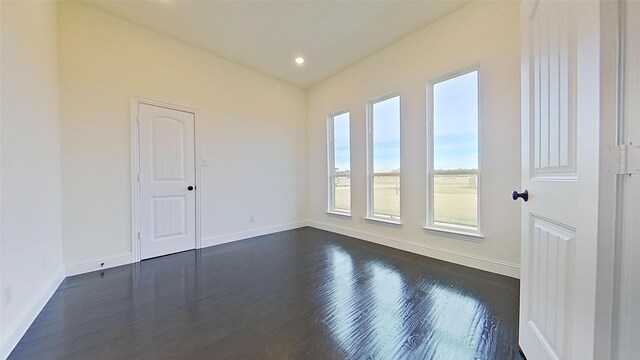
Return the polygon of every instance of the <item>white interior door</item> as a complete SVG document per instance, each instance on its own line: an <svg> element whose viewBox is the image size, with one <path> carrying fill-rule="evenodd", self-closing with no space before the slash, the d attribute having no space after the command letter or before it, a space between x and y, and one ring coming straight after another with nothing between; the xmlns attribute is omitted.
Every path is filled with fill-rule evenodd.
<svg viewBox="0 0 640 360"><path fill-rule="evenodd" d="M195 248L195 114L141 103L138 105L139 149L139 210L140 248L141 260Z"/></svg>
<svg viewBox="0 0 640 360"><path fill-rule="evenodd" d="M520 346L529 360L546 359L577 359L584 360L593 358L597 252L599 138L599 44L600 4L596 1L551 1L543 0L522 2L522 187L528 190L529 200L522 203L521 286L519 337Z"/></svg>

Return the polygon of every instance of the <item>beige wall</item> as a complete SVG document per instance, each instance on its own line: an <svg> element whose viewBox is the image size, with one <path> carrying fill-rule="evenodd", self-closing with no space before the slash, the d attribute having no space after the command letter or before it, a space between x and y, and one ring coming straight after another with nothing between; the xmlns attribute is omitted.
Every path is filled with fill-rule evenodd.
<svg viewBox="0 0 640 360"><path fill-rule="evenodd" d="M520 225L520 203L510 200L510 192L520 187L519 10L519 2L474 2L466 6L349 68L308 91L307 103L308 161L308 188L315 190L308 193L308 215L313 225L448 260L518 276ZM422 228L426 223L426 86L429 79L475 64L479 64L481 81L481 217L485 240L474 242L427 234ZM366 192L365 105L369 100L393 91L400 92L403 118L401 127L402 175L401 209L403 226L399 228L360 220L366 213ZM325 214L327 207L326 114L345 109L351 110L352 205L353 217L349 219Z"/></svg>
<svg viewBox="0 0 640 360"><path fill-rule="evenodd" d="M59 6L59 39L61 91L64 255L67 264L131 252L131 185L130 96L136 96L199 109L201 155L209 163L201 172L202 230L204 239L248 230L299 221L306 219L305 174L305 91L224 60L179 42L80 4L61 2ZM256 223L249 222L250 213L256 215Z"/></svg>
<svg viewBox="0 0 640 360"><path fill-rule="evenodd" d="M1 137L0 196L2 200L0 219L1 237L0 254L0 358L4 358L15 344L63 277L61 229L60 130L58 96L56 6L54 2L12 2L0 1L1 17Z"/></svg>

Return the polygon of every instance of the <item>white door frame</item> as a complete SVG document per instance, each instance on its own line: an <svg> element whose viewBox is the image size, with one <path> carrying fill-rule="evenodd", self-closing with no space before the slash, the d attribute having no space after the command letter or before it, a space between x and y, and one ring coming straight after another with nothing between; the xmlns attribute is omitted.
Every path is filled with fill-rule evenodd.
<svg viewBox="0 0 640 360"><path fill-rule="evenodd" d="M194 118L195 170L195 231L195 249L201 249L201 222L200 211L201 207L200 194L201 189L200 184L200 166L201 162L199 140L199 127L198 110L194 109L158 101L131 96L131 163L132 164L131 171L131 205L131 234L133 262L141 262L141 241L139 235L140 231L139 224L139 195L140 191L139 184L140 165L139 160L139 152L140 154L139 142L138 109L140 104L145 104L193 114Z"/></svg>

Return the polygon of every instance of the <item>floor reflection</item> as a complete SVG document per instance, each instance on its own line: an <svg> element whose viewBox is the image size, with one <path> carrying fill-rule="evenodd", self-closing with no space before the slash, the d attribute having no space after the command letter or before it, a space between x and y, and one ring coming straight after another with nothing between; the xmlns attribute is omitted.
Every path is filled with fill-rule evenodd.
<svg viewBox="0 0 640 360"><path fill-rule="evenodd" d="M341 247L332 245L326 248L328 266L324 286L327 298L323 299L326 311L322 315L328 331L347 358L358 358L364 354L368 357L379 359L405 358L436 359L489 359L500 358L496 351L499 346L495 341L501 336L497 332L499 323L485 303L461 287L435 280L425 274L417 279L405 279L406 274L389 263L372 258L366 261L356 261Z"/></svg>
<svg viewBox="0 0 640 360"><path fill-rule="evenodd" d="M345 352L349 351L350 336L355 331L353 318L355 314L354 291L353 261L349 255L336 246L328 248L327 255L330 262L330 269L331 275L327 278L327 283L330 287L329 298L332 305L326 315L325 320L330 331L335 340Z"/></svg>
<svg viewBox="0 0 640 360"><path fill-rule="evenodd" d="M402 344L396 340L405 339L404 317L406 317L409 306L408 300L404 295L404 283L400 274L382 264L373 261L369 266L369 270L373 275L368 284L373 296L371 311L372 323L375 328L373 332L374 335L372 341L379 345L373 352L381 358L390 358L393 354L398 352L397 345Z"/></svg>
<svg viewBox="0 0 640 360"><path fill-rule="evenodd" d="M433 358L444 359L474 359L489 355L482 351L487 338L486 332L491 332L491 327L487 328L487 312L483 304L475 299L464 294L457 288L440 284L434 284L426 290L430 301L428 318L433 341L432 341L429 353Z"/></svg>

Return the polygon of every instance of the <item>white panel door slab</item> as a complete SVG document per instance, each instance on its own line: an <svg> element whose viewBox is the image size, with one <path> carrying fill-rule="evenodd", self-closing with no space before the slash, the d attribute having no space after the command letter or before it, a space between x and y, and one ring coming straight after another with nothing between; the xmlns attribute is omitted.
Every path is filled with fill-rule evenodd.
<svg viewBox="0 0 640 360"><path fill-rule="evenodd" d="M139 211L140 245L141 259L145 259L195 248L195 115L191 113L140 103L138 107L140 188Z"/></svg>
<svg viewBox="0 0 640 360"><path fill-rule="evenodd" d="M528 202L522 200L521 288L519 338L520 345L528 360L549 359L576 359L585 360L593 358L596 284L597 248L599 139L599 3L595 1L543 1L523 1L522 10L522 185L528 192Z"/></svg>

